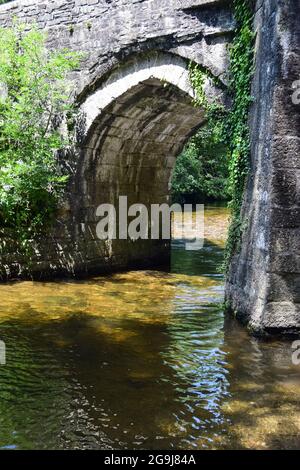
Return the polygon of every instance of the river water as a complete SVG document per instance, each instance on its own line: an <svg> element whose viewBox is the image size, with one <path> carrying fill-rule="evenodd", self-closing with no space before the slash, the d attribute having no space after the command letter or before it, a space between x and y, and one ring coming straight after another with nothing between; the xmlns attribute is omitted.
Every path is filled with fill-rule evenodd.
<svg viewBox="0 0 300 470"><path fill-rule="evenodd" d="M291 342L275 341L263 342L249 336L243 328L223 314L223 276L219 273L229 211L219 207L206 207L206 238L204 250L188 252L179 241L173 244L171 270L127 272L83 281L41 283L25 282L0 285L0 339L6 344L6 365L0 365L0 448L19 449L161 449L300 448L300 367L292 364Z"/></svg>

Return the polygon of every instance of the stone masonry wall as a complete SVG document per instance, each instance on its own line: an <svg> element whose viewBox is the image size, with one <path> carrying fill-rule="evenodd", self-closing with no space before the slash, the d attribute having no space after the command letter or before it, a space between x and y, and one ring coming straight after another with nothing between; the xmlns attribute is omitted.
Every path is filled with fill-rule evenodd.
<svg viewBox="0 0 300 470"><path fill-rule="evenodd" d="M76 90L79 94L86 89L94 88L105 74L130 57L150 51L168 51L188 59L193 59L207 68L215 75L221 78L225 76L228 60L226 48L234 27L233 17L229 7L232 0L79 0L37 0L16 0L11 3L0 6L0 25L10 25L13 16L28 24L35 22L40 28L47 31L49 36L49 47L61 48L65 47L87 53L85 62L76 77Z"/></svg>
<svg viewBox="0 0 300 470"><path fill-rule="evenodd" d="M299 26L300 4L298 0L257 0L255 24L257 34L256 45L256 69L253 85L253 95L255 99L251 113L252 167L244 202L243 213L247 228L244 234L240 251L233 260L227 283L227 300L232 309L241 320L249 324L250 329L257 333L282 331L291 332L299 330L300 326L300 157L300 106L291 99L294 93L293 83L300 79L300 30Z"/></svg>

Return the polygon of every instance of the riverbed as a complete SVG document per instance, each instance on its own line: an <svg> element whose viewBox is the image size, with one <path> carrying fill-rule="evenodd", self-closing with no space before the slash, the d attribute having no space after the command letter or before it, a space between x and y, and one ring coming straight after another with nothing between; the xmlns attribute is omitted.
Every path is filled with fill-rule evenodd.
<svg viewBox="0 0 300 470"><path fill-rule="evenodd" d="M291 342L281 340L263 341L249 336L246 330L230 318L225 318L223 310L224 278L220 270L229 215L227 208L208 206L205 213L206 225L204 249L188 252L180 241L173 241L170 269L126 272L79 281L72 280L46 283L22 282L0 285L0 338L6 345L6 365L0 365L0 448L17 449L256 449L300 448L300 367L292 364Z"/></svg>

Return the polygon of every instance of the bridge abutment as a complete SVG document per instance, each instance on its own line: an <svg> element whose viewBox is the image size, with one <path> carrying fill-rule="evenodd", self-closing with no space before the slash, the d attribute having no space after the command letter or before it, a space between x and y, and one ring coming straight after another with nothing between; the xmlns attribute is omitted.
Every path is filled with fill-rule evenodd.
<svg viewBox="0 0 300 470"><path fill-rule="evenodd" d="M300 31L299 24L300 6L298 0L265 0L257 2L255 21L256 35L256 60L252 94L255 99L250 114L251 136L251 169L242 212L245 228L239 252L234 255L227 281L226 296L231 310L257 334L283 332L291 333L300 330L300 141L300 100L296 101L295 83L300 77Z"/></svg>

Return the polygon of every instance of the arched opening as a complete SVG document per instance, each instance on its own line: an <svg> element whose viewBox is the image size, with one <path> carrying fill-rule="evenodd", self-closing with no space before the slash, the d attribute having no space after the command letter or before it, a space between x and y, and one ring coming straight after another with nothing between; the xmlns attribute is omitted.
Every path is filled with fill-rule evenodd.
<svg viewBox="0 0 300 470"><path fill-rule="evenodd" d="M176 159L187 141L206 120L205 111L194 105L192 89L190 85L187 63L182 59L175 56L164 55L145 59L115 72L98 90L88 96L81 108L86 118L86 136L83 144L81 162L77 175L75 193L81 196L77 201L79 216L84 229L97 249L100 257L105 258L107 266L118 268L134 265L143 266L163 261L169 254L167 247L171 242L164 240L112 240L109 244L97 239L95 232L97 221L96 211L100 204L112 204L118 210L119 196L127 196L128 207L134 204L143 204L150 210L150 204L161 204L170 202L170 187L172 173ZM208 95L215 96L221 92L208 81L206 87Z"/></svg>

